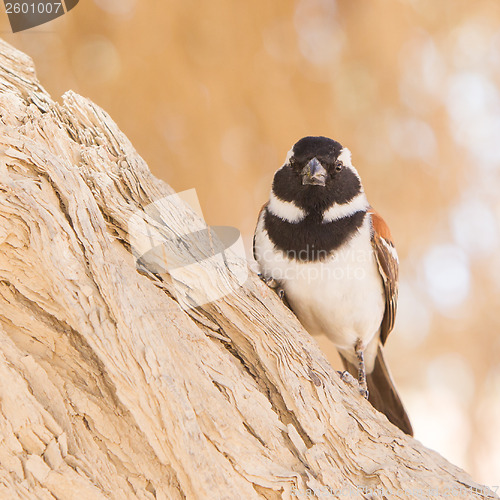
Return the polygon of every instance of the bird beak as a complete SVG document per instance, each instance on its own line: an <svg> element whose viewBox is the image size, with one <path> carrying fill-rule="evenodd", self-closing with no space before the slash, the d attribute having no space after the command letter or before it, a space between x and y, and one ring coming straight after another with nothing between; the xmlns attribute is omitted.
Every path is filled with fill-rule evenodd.
<svg viewBox="0 0 500 500"><path fill-rule="evenodd" d="M303 185L312 185L325 186L326 176L327 178L327 172L320 162L314 156L307 164L301 172Z"/></svg>

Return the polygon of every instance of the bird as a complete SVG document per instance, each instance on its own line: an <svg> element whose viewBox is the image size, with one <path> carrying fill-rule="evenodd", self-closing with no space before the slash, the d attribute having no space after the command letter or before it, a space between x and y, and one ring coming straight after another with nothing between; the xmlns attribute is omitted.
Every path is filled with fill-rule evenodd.
<svg viewBox="0 0 500 500"><path fill-rule="evenodd" d="M397 306L399 262L389 229L383 218L369 204L358 172L353 165L351 151L334 140L321 136L307 136L296 142L287 154L284 164L275 172L269 199L260 211L253 239L253 254L260 268L261 278L270 286L276 289L308 332L313 335L324 334L334 343L344 366L344 374L349 373L358 380L360 392L372 405L405 433L412 436L413 430L408 415L398 394L384 356L384 345L394 325Z"/></svg>

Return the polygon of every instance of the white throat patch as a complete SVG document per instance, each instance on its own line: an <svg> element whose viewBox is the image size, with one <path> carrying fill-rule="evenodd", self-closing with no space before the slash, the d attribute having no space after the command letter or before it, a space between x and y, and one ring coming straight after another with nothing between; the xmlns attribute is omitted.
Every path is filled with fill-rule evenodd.
<svg viewBox="0 0 500 500"><path fill-rule="evenodd" d="M323 223L326 223L341 219L352 215L355 213L368 209L369 205L365 193L361 192L348 202L344 204L335 203L329 208L325 212L323 216Z"/></svg>
<svg viewBox="0 0 500 500"><path fill-rule="evenodd" d="M269 202L267 208L272 214L288 222L293 223L297 223L304 219L307 213L302 209L298 207L292 202L284 201L280 199L271 191Z"/></svg>

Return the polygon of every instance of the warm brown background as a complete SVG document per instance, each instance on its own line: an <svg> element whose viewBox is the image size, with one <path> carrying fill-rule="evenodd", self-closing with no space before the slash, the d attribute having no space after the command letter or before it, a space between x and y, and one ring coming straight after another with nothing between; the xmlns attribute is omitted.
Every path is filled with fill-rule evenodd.
<svg viewBox="0 0 500 500"><path fill-rule="evenodd" d="M396 329L389 341L389 360L413 421L418 439L469 470L476 478L491 486L500 484L500 302L500 230L500 2L496 0L364 0L236 1L82 0L75 9L58 20L23 33L11 34L4 10L0 15L1 36L34 58L41 82L55 98L70 88L98 103L112 115L156 174L179 191L196 187L208 224L238 226L249 244L258 210L267 197L274 170L279 167L292 143L304 135L327 135L350 147L370 200L390 224L401 259L400 307Z"/></svg>

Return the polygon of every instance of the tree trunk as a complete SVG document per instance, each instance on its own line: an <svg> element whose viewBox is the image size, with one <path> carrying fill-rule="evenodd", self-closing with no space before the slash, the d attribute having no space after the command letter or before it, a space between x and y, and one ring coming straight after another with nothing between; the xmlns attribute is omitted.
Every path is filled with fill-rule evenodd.
<svg viewBox="0 0 500 500"><path fill-rule="evenodd" d="M1 41L0 46L0 321L0 498L228 499L279 498L386 498L497 497L458 468L399 431L359 395L356 385L342 382L315 343L272 291L247 269L239 242L229 230L208 234L196 209L154 176L112 119L94 103L70 91L63 96L61 104L55 103L37 81L31 59ZM225 233L234 244L226 252L218 253Z"/></svg>

